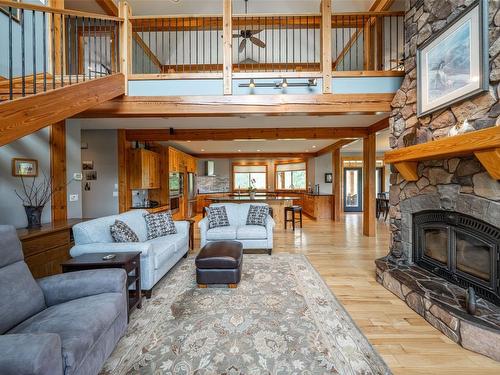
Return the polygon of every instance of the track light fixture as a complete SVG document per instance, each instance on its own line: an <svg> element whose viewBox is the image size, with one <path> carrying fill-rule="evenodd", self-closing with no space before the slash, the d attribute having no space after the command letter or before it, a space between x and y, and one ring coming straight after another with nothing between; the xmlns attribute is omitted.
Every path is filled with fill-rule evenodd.
<svg viewBox="0 0 500 375"><path fill-rule="evenodd" d="M304 82L288 82L287 78L282 78L284 79L280 81L268 82L256 82L253 78L247 83L241 83L237 86L242 87L254 88L258 87L261 88L265 87L270 88L282 89L290 87L313 87L317 86L317 78L311 78Z"/></svg>

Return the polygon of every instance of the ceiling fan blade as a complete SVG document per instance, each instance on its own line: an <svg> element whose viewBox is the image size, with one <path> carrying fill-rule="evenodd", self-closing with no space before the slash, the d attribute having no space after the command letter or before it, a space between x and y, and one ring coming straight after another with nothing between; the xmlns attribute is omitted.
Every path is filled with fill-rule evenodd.
<svg viewBox="0 0 500 375"><path fill-rule="evenodd" d="M241 33L237 33L239 34L232 34L233 39L234 38L238 38L241 37Z"/></svg>
<svg viewBox="0 0 500 375"><path fill-rule="evenodd" d="M258 30L249 30L250 36L255 35L263 31L262 29Z"/></svg>
<svg viewBox="0 0 500 375"><path fill-rule="evenodd" d="M256 45L261 48L265 48L266 47L266 43L259 39L255 37L251 36L250 38L251 42L255 44Z"/></svg>
<svg viewBox="0 0 500 375"><path fill-rule="evenodd" d="M239 50L238 48L239 53L243 52L246 46L246 40L248 39L244 38L241 42L239 46Z"/></svg>

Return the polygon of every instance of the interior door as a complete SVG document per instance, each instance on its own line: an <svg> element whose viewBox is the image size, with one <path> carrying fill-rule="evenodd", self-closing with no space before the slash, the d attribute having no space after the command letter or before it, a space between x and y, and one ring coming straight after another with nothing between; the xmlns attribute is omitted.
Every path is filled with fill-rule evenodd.
<svg viewBox="0 0 500 375"><path fill-rule="evenodd" d="M362 168L344 168L344 212L361 212L363 207L362 202Z"/></svg>

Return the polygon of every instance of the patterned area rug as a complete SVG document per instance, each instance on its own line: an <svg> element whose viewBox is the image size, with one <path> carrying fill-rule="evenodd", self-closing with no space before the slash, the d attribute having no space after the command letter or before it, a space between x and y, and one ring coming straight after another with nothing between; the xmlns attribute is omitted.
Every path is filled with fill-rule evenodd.
<svg viewBox="0 0 500 375"><path fill-rule="evenodd" d="M195 282L194 257L182 261L157 285L150 300L145 301L142 309L133 312L128 331L106 364L102 374L295 374L390 374L389 369L356 326L304 255L279 254L274 256L254 255L244 255L242 280L237 289L219 288L197 289Z"/></svg>

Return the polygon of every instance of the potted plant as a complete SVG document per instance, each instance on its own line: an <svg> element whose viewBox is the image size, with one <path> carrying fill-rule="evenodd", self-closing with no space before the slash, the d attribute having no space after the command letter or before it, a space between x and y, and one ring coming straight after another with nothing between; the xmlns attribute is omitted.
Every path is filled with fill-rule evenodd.
<svg viewBox="0 0 500 375"><path fill-rule="evenodd" d="M63 186L53 188L50 179L49 180L43 171L43 179L41 182L37 182L35 177L31 177L32 179L31 183L27 183L21 175L22 189L21 193L14 189L14 191L23 204L27 218L28 223L27 228L37 228L41 226L41 217L45 204L47 204L55 192L60 190ZM70 180L66 185L72 181Z"/></svg>
<svg viewBox="0 0 500 375"><path fill-rule="evenodd" d="M255 199L256 193L257 190L255 184L256 186L256 181L253 177L250 181L250 185L248 189L249 193L250 199Z"/></svg>

